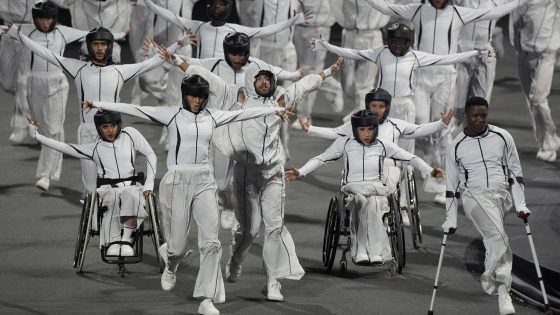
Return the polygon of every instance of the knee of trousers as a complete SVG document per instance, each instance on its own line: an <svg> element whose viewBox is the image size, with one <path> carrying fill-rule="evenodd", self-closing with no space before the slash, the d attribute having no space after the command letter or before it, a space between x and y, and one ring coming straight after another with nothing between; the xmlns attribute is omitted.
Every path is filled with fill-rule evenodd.
<svg viewBox="0 0 560 315"><path fill-rule="evenodd" d="M220 241L218 240L214 241L208 241L203 243L201 247L200 245L200 250L202 254L214 253L217 254L221 253L222 250L222 246Z"/></svg>

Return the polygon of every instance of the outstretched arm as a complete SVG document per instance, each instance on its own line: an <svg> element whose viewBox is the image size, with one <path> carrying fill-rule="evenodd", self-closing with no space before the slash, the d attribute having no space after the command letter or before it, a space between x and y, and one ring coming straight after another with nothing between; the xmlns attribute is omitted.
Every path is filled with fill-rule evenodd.
<svg viewBox="0 0 560 315"><path fill-rule="evenodd" d="M79 159L93 159L93 146L90 144L76 145L78 144L67 144L44 136L38 133L38 124L34 121L28 118L29 124L29 131L30 135L43 145L62 153Z"/></svg>
<svg viewBox="0 0 560 315"><path fill-rule="evenodd" d="M95 101L96 102L86 101L82 105L84 110L88 111L92 108L98 108L103 110L114 111L144 119L153 121L164 125L168 125L174 117L179 109L175 106L166 106L164 107L160 106L156 107L150 106L142 106L125 103L118 103Z"/></svg>
<svg viewBox="0 0 560 315"><path fill-rule="evenodd" d="M258 107L254 108L246 108L239 110L223 111L219 110L212 113L212 117L216 120L216 127L232 122L237 121L242 121L256 118L272 114L276 114L282 117L290 115L294 115L290 108L280 107Z"/></svg>
<svg viewBox="0 0 560 315"><path fill-rule="evenodd" d="M415 50L413 53L416 57L418 62L418 67L422 67L436 65L446 65L455 64L469 59L474 56L481 56L489 53L488 51L474 50L465 52L446 55L437 55Z"/></svg>
<svg viewBox="0 0 560 315"><path fill-rule="evenodd" d="M390 16L407 20L411 20L422 4L415 4L399 5L389 4L384 0L365 0L368 4L378 11L382 13Z"/></svg>
<svg viewBox="0 0 560 315"><path fill-rule="evenodd" d="M168 22L171 23L184 30L194 30L204 22L199 21L191 20L186 19L177 15L171 11L165 8L161 7L157 5L151 0L130 0L133 2L137 2L137 5L149 7L148 8L152 11L159 16Z"/></svg>
<svg viewBox="0 0 560 315"><path fill-rule="evenodd" d="M494 20L499 18L509 13L515 9L519 7L523 6L529 2L529 0L512 0L506 4L498 6L492 8L476 9L456 6L458 12L464 24L476 21L487 20Z"/></svg>
<svg viewBox="0 0 560 315"><path fill-rule="evenodd" d="M322 39L311 39L309 45L312 49L317 50L325 50L342 57L357 60L363 60L373 62L376 60L378 55L382 48L360 50L348 48L344 48L333 45Z"/></svg>
<svg viewBox="0 0 560 315"><path fill-rule="evenodd" d="M343 155L344 150L344 146L349 139L347 138L339 138L323 153L309 160L305 165L298 169L293 167L285 172L285 178L289 181L293 181L309 174L324 166L328 162L340 159Z"/></svg>
<svg viewBox="0 0 560 315"><path fill-rule="evenodd" d="M230 25L238 32L245 33L251 38L257 39L267 37L275 34L289 27L296 25L303 24L309 21L313 17L310 11L304 11L306 12L296 14L296 15L286 21L275 24L268 25L263 27L253 28L245 26L234 24Z"/></svg>
<svg viewBox="0 0 560 315"><path fill-rule="evenodd" d="M425 137L437 132L443 129L447 128L453 116L454 110L450 109L445 113L440 113L442 117L440 120L433 122L419 125L400 120L395 120L402 123L402 133L401 137L407 139L412 139L416 138Z"/></svg>
<svg viewBox="0 0 560 315"><path fill-rule="evenodd" d="M31 51L52 64L60 68L66 72L74 78L79 70L84 64L84 62L70 58L66 58L55 53L51 51L47 48L37 43L26 36L19 30L19 26L15 24L12 24L7 31L4 27L0 33L1 35L6 34L15 39L20 41L24 46L28 47Z"/></svg>

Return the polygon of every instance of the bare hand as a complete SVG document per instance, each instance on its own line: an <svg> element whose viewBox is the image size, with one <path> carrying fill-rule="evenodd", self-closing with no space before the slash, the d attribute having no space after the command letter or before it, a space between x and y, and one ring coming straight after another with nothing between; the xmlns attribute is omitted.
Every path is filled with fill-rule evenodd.
<svg viewBox="0 0 560 315"><path fill-rule="evenodd" d="M304 73L304 68L303 66L299 68L295 71L300 75L298 76L303 77Z"/></svg>
<svg viewBox="0 0 560 315"><path fill-rule="evenodd" d="M434 167L431 172L431 176L435 178L443 178L444 174L445 174L443 170L441 168L435 167Z"/></svg>
<svg viewBox="0 0 560 315"><path fill-rule="evenodd" d="M192 29L186 29L183 31L184 35L182 37L177 40L178 44L181 46L185 46L189 44L194 46L198 46L198 37L190 30Z"/></svg>
<svg viewBox="0 0 560 315"><path fill-rule="evenodd" d="M87 113L89 113L90 110L96 107L93 103L93 101L86 100L82 102L81 101L82 109ZM101 110L101 108L98 109Z"/></svg>
<svg viewBox="0 0 560 315"><path fill-rule="evenodd" d="M276 113L280 118L283 122L289 121L289 118L295 116L295 113L291 110L293 110L293 106L289 106L287 107L282 107L281 106L282 110L277 110Z"/></svg>
<svg viewBox="0 0 560 315"><path fill-rule="evenodd" d="M308 9L306 9L306 11L305 9L303 13L304 15L304 20L307 25L312 19L313 17L312 11Z"/></svg>
<svg viewBox="0 0 560 315"><path fill-rule="evenodd" d="M311 125L310 120L309 118L305 117L302 117L298 118L300 125L305 132L309 132L308 131Z"/></svg>
<svg viewBox="0 0 560 315"><path fill-rule="evenodd" d="M152 192L151 190L146 190L143 192L143 196L145 197L148 197Z"/></svg>
<svg viewBox="0 0 560 315"><path fill-rule="evenodd" d="M454 113L454 109L452 108L445 113L440 113L442 122L446 125L449 125L450 122L453 117Z"/></svg>
<svg viewBox="0 0 560 315"><path fill-rule="evenodd" d="M344 59L342 59L344 58L339 56L336 61L331 67L331 70L332 74L335 74L340 68L342 64Z"/></svg>
<svg viewBox="0 0 560 315"><path fill-rule="evenodd" d="M143 47L142 45L143 55L147 57L151 57L157 54L157 44L154 40L154 39L150 37L146 37L143 41Z"/></svg>
<svg viewBox="0 0 560 315"><path fill-rule="evenodd" d="M284 176L286 180L290 182L299 179L300 175L298 169L292 166L287 171L286 169L285 174Z"/></svg>
<svg viewBox="0 0 560 315"><path fill-rule="evenodd" d="M40 127L39 126L39 123L31 118L30 116L26 116L26 118L29 124L35 127L36 128Z"/></svg>

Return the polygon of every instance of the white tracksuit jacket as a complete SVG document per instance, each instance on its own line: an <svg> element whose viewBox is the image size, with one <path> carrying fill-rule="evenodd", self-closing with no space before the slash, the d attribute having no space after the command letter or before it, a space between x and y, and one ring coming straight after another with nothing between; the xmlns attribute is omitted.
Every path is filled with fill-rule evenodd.
<svg viewBox="0 0 560 315"><path fill-rule="evenodd" d="M510 39L517 51L517 59L519 75L527 105L531 112L533 117L532 123L539 150L556 151L560 150L560 137L558 137L556 126L551 116L548 98L551 89L554 70L555 56L560 47L560 3L556 1L532 0L528 6L512 13L510 17Z"/></svg>
<svg viewBox="0 0 560 315"><path fill-rule="evenodd" d="M376 140L369 145L365 145L353 139L346 137L339 137L325 152L311 159L297 171L303 177L317 170L327 163L344 157L344 174L342 191L350 196L346 201L351 209L351 229L352 244L351 253L353 258L359 253L367 254L370 260L375 256L381 256L385 261L392 258L388 236L382 222L383 214L389 210L387 196L394 191L398 177L392 183L390 179L395 177L386 175L385 158L390 159L406 161L426 175L433 170L423 160L400 148L395 144L389 141Z"/></svg>
<svg viewBox="0 0 560 315"><path fill-rule="evenodd" d="M511 203L510 186L516 210L530 213L525 203L523 175L515 143L509 132L493 125L488 125L487 129L482 135L473 137L460 133L449 146L446 163L446 194L447 198L446 207L446 219L442 227L446 231L457 226L457 211L459 198L462 199L464 211L483 237L486 250L485 271L481 278L481 283L485 291L489 294L496 294L499 285L504 284L509 288L511 284L511 268L512 256L507 237L504 230L503 221L504 212L509 210Z"/></svg>
<svg viewBox="0 0 560 315"><path fill-rule="evenodd" d="M97 178L116 179L127 179L137 174L135 162L137 151L145 156L147 161L145 182L143 187L137 184L132 186L130 181L124 181L117 184L113 188L109 185L103 185L97 189L102 205L107 207L108 211L103 216L100 231L100 246L107 246L109 242L121 241L121 216L135 216L141 219L147 216L144 209L145 201L142 191L152 191L154 186L154 180L157 164L157 157L148 142L140 132L131 127L125 127L113 142L109 142L99 139L93 143L81 144L68 144L37 134L36 139L42 144L62 153L76 158L90 160L94 162L97 168Z"/></svg>
<svg viewBox="0 0 560 315"><path fill-rule="evenodd" d="M144 5L151 9L155 14L179 27L184 30L189 30L197 36L199 40L198 47L198 58L209 58L216 57L221 58L223 55L223 40L228 33L237 32L241 32L246 34L253 39L261 38L275 34L284 29L294 25L304 23L304 19L303 14L299 14L284 22L260 28L252 28L236 24L226 23L221 26L212 26L210 22L205 22L187 19L179 16L168 10L154 4L152 0L139 0L138 5Z"/></svg>

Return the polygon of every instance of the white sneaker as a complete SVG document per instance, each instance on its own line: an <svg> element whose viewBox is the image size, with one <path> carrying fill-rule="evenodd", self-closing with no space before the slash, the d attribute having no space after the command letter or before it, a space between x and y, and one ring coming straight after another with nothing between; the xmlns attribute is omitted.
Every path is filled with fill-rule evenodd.
<svg viewBox="0 0 560 315"><path fill-rule="evenodd" d="M199 306L198 311L199 314L210 315L219 315L220 313L218 309L216 309L212 301L212 299L206 299L202 301Z"/></svg>
<svg viewBox="0 0 560 315"><path fill-rule="evenodd" d="M273 301L283 301L284 299L283 295L281 293L281 284L275 279L268 279L261 289L261 293L266 296L268 300Z"/></svg>
<svg viewBox="0 0 560 315"><path fill-rule="evenodd" d="M121 247L121 245L119 244L113 244L107 249L106 254L106 256L119 256L120 251Z"/></svg>
<svg viewBox="0 0 560 315"><path fill-rule="evenodd" d="M500 286L498 289L499 293L498 295L498 299L499 309L500 315L513 314L515 313L515 311L511 298L507 289L505 286Z"/></svg>
<svg viewBox="0 0 560 315"><path fill-rule="evenodd" d="M383 259L380 255L373 255L370 260L371 263L376 264L382 264L384 260Z"/></svg>
<svg viewBox="0 0 560 315"><path fill-rule="evenodd" d="M402 222L404 226L410 226L410 220L409 218L407 209L401 209Z"/></svg>
<svg viewBox="0 0 560 315"><path fill-rule="evenodd" d="M445 205L446 203L446 197L445 192L441 192L443 193L437 193L434 198L434 203L439 204Z"/></svg>
<svg viewBox="0 0 560 315"><path fill-rule="evenodd" d="M39 188L39 189L44 191L48 191L50 183L50 179L47 177L42 177L35 183L35 187Z"/></svg>
<svg viewBox="0 0 560 315"><path fill-rule="evenodd" d="M232 283L236 282L239 278L241 273L242 267L233 263L231 257L226 266L226 268L225 273L227 281Z"/></svg>
<svg viewBox="0 0 560 315"><path fill-rule="evenodd" d="M168 264L166 262L166 266L163 273L162 272L161 282L161 286L164 291L169 291L173 289L175 285L176 281L176 276L175 272L171 271L169 268Z"/></svg>
<svg viewBox="0 0 560 315"><path fill-rule="evenodd" d="M358 264L369 263L369 258L367 254L363 253L357 253L355 257L354 258L355 263Z"/></svg>
<svg viewBox="0 0 560 315"><path fill-rule="evenodd" d="M129 257L134 256L134 251L131 245L126 244L122 244L120 250L120 256L125 257Z"/></svg>
<svg viewBox="0 0 560 315"><path fill-rule="evenodd" d="M553 162L556 160L557 154L556 156L556 151L549 151L541 149L539 149L539 150L536 157L537 157L537 159L549 162Z"/></svg>
<svg viewBox="0 0 560 315"><path fill-rule="evenodd" d="M220 216L221 227L225 230L230 230L233 228L235 220L235 215L233 210L229 209L223 209Z"/></svg>

